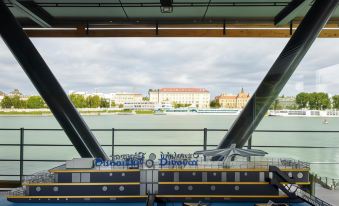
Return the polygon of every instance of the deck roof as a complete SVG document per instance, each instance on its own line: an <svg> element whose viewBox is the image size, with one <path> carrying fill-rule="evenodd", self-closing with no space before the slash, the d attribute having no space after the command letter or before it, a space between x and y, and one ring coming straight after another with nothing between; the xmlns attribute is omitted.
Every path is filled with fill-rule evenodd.
<svg viewBox="0 0 339 206"><path fill-rule="evenodd" d="M95 37L156 36L183 37L187 36L210 37L289 37L312 5L313 0L173 0L172 6L172 12L166 13L161 11L162 5L160 0L5 0L6 4L25 29L29 36L36 37ZM321 34L320 37L339 37L339 9L338 8Z"/></svg>

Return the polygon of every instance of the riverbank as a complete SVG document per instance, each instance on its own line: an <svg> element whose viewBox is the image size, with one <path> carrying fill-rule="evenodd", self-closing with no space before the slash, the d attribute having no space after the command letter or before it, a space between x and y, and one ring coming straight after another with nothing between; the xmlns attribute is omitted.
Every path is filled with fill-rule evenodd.
<svg viewBox="0 0 339 206"><path fill-rule="evenodd" d="M130 111L132 110L99 110L101 111L95 110L89 110L83 111L81 110L79 111L81 115L124 115L143 114L154 114L154 111L150 110ZM36 111L0 111L0 116L52 116L53 114L49 111L42 111L38 110Z"/></svg>

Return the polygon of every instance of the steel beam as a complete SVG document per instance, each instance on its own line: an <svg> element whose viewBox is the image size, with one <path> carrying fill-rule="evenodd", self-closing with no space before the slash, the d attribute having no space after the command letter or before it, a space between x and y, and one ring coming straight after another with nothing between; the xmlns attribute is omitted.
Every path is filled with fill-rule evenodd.
<svg viewBox="0 0 339 206"><path fill-rule="evenodd" d="M274 21L275 25L285 25L287 24L295 18L296 18L298 14L300 14L301 11L305 10L305 9L311 2L311 0L293 0L283 9L281 10L275 18Z"/></svg>
<svg viewBox="0 0 339 206"><path fill-rule="evenodd" d="M316 0L287 44L267 74L264 78L255 92L249 101L218 146L218 148L226 148L235 143L239 147L243 147L251 136L253 132L268 110L270 106L278 96L281 91L318 35L326 23L337 6L338 0Z"/></svg>
<svg viewBox="0 0 339 206"><path fill-rule="evenodd" d="M52 28L51 23L53 19L53 17L47 12L39 6L32 1L20 1L20 2L16 0L9 0L15 7L23 13L27 15L29 18L42 27L47 28Z"/></svg>
<svg viewBox="0 0 339 206"><path fill-rule="evenodd" d="M290 38L291 36L290 29L252 29L241 28L237 29L226 29L225 35L222 29L159 29L157 34L156 29L105 29L87 30L87 31L80 29L69 30L63 29L54 30L46 29L42 30L32 29L25 29L26 34L30 37L55 38L66 37L79 38L84 37L86 38L93 37L150 37L218 37L224 38L225 37L252 38ZM339 29L335 28L336 29L326 29L321 32L319 37L324 38L339 38Z"/></svg>
<svg viewBox="0 0 339 206"><path fill-rule="evenodd" d="M2 38L15 57L42 97L69 138L76 149L82 157L99 157L104 159L108 159L108 157L105 153L88 127L74 106L41 56L21 27L2 0L0 0L0 31Z"/></svg>

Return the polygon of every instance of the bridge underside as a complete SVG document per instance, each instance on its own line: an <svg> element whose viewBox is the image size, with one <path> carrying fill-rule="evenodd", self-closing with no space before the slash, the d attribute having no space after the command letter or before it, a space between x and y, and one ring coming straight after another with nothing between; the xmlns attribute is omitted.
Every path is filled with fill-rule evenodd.
<svg viewBox="0 0 339 206"><path fill-rule="evenodd" d="M265 0L241 1L237 0L201 1L174 0L171 4L164 4L165 0L154 0L142 1L126 0L120 1L94 0L89 2L60 0L4 0L5 3L30 37L285 37L289 39L315 1L308 0ZM324 30L320 33L320 37L339 38L339 9L336 9Z"/></svg>

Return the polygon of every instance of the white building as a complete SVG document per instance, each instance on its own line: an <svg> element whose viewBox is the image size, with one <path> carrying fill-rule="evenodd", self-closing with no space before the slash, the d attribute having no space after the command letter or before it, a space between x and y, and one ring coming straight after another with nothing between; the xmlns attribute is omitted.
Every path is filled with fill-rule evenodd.
<svg viewBox="0 0 339 206"><path fill-rule="evenodd" d="M160 88L162 89L153 90L149 90L149 93L150 101L156 103L169 102L172 104L176 103L177 104L182 104L189 105L200 108L208 108L210 103L210 95L209 91L203 88Z"/></svg>
<svg viewBox="0 0 339 206"><path fill-rule="evenodd" d="M125 102L124 105L124 109L135 110L154 110L155 108L155 103L153 102L145 101L142 101L138 102Z"/></svg>
<svg viewBox="0 0 339 206"><path fill-rule="evenodd" d="M143 95L138 93L137 93L120 92L116 93L113 93L112 96L112 101L114 101L116 105L125 104L127 102L131 103L136 102L142 102Z"/></svg>
<svg viewBox="0 0 339 206"><path fill-rule="evenodd" d="M109 102L111 106L113 102L117 105L123 105L127 102L131 103L132 102L141 102L143 97L143 95L138 93L121 92L113 93L106 93L96 92L92 93L80 91L69 91L69 94L74 94L83 95L85 98L89 96L94 96L96 95L100 97L109 101Z"/></svg>

